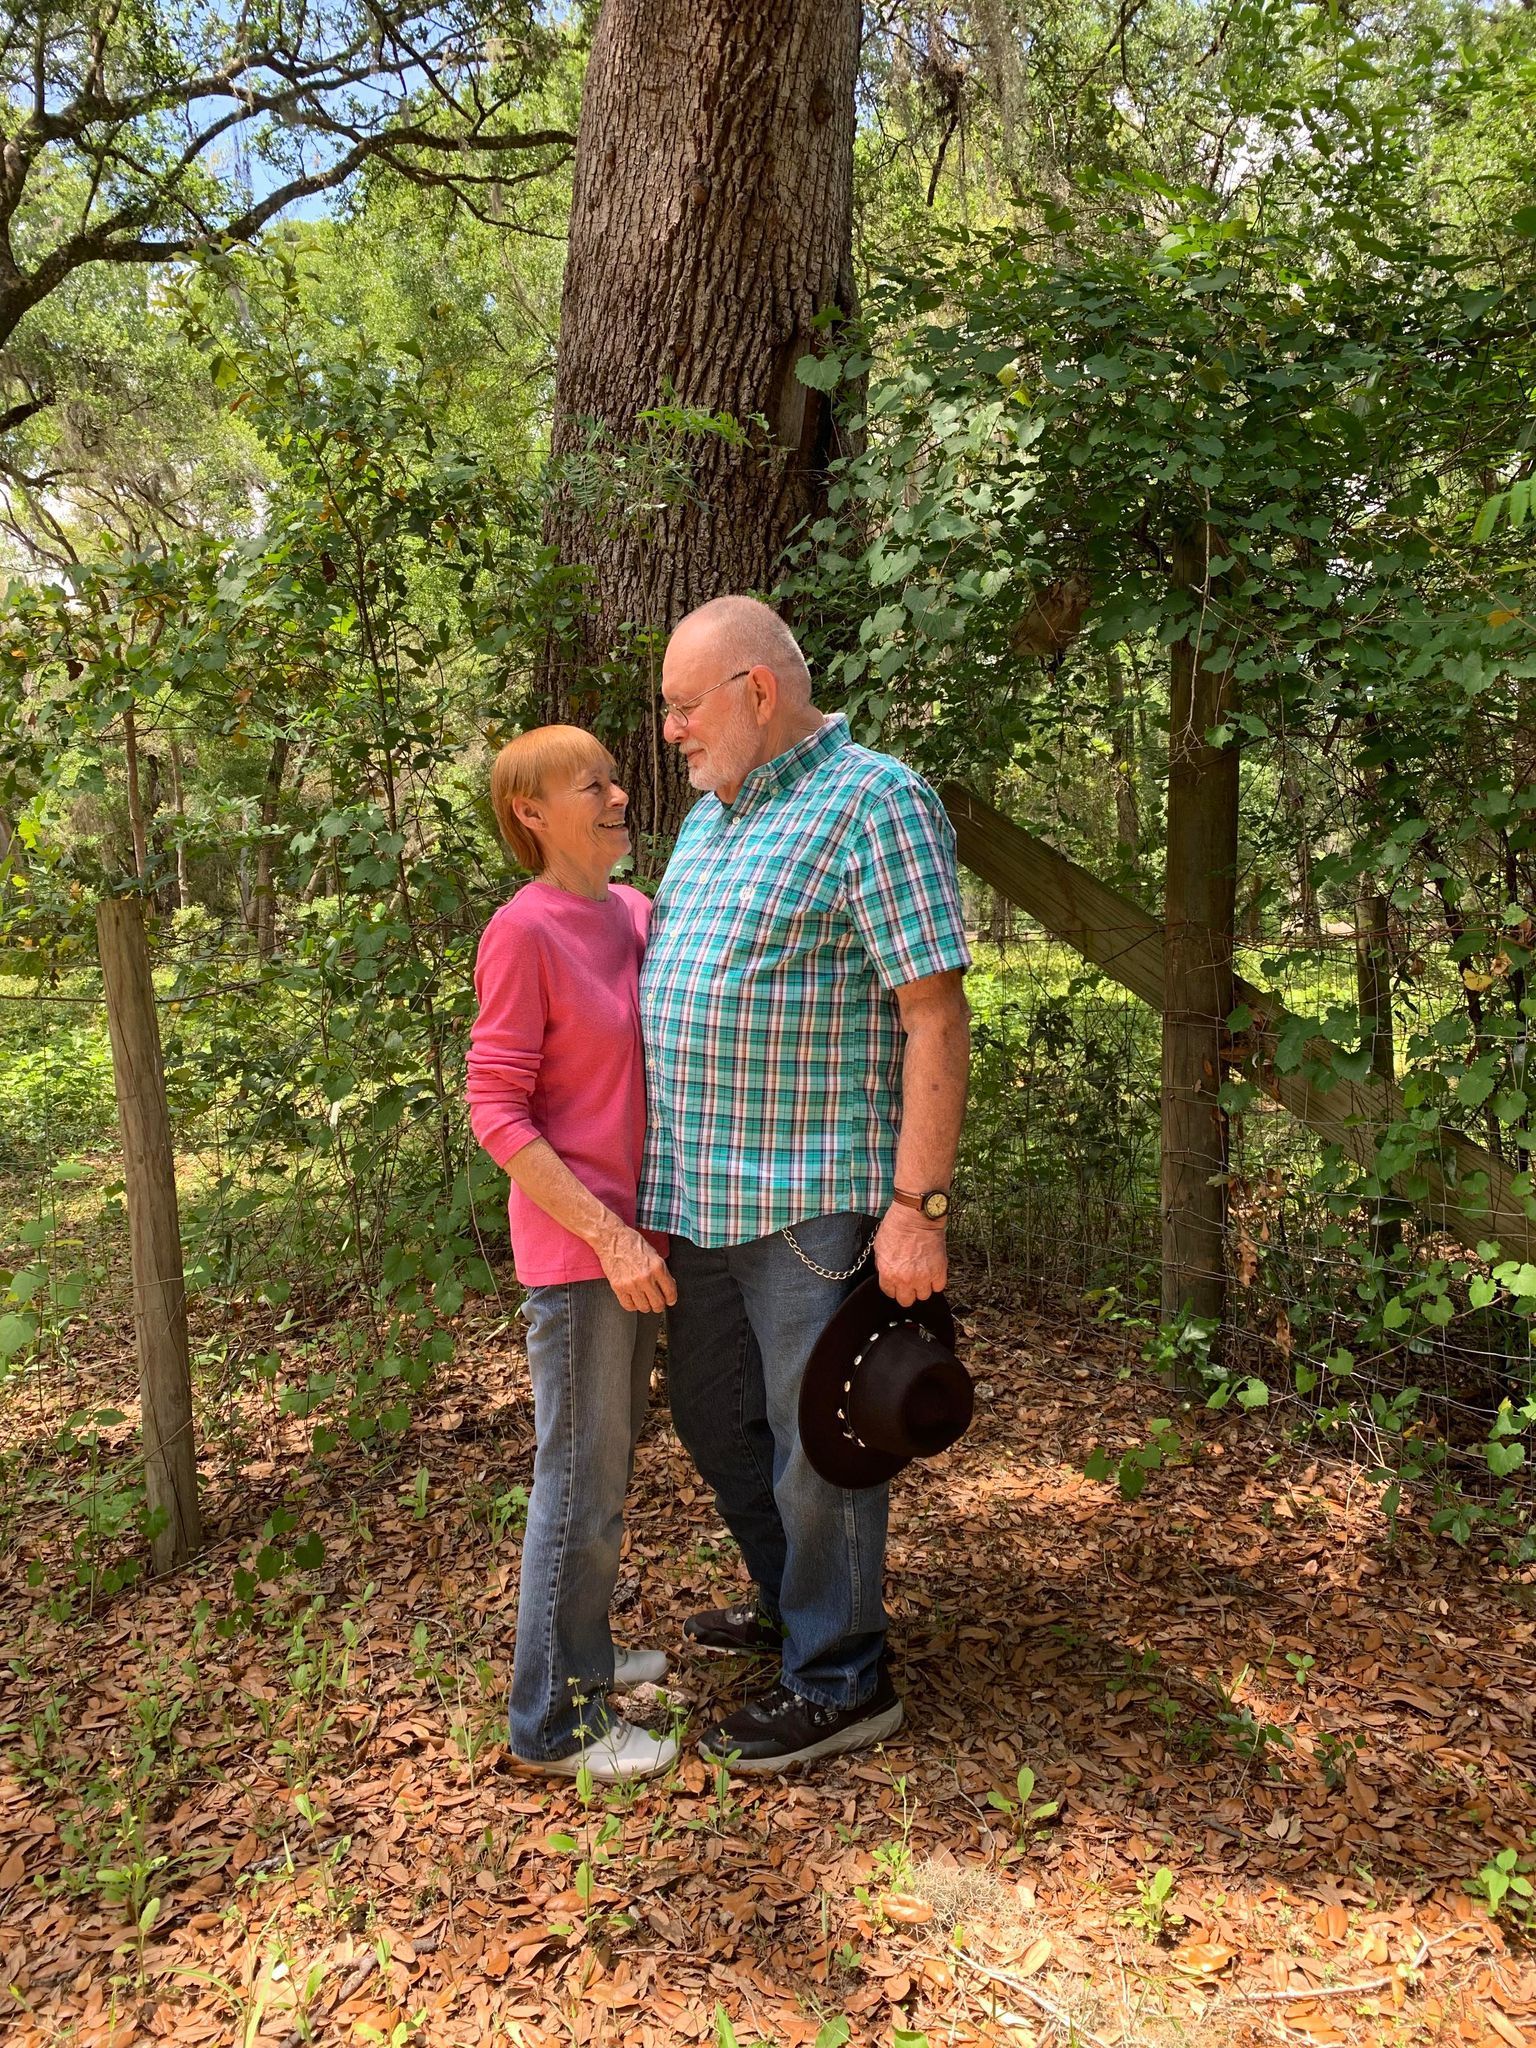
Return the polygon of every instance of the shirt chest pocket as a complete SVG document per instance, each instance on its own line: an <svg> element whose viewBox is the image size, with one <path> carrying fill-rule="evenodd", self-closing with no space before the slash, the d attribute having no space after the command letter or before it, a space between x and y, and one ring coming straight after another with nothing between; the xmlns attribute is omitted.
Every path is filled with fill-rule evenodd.
<svg viewBox="0 0 1536 2048"><path fill-rule="evenodd" d="M760 871L750 876L733 876L728 895L729 913L724 961L729 970L762 969L816 956L845 942L853 930L840 875L824 872L800 873L781 869L776 873Z"/></svg>

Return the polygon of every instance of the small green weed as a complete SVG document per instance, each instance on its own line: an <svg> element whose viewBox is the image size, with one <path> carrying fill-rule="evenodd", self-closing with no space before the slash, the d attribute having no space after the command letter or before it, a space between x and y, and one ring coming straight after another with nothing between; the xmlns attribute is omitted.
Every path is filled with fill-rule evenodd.
<svg viewBox="0 0 1536 2048"><path fill-rule="evenodd" d="M1172 1925L1182 1925L1185 1916L1171 1907L1170 1902L1176 1888L1176 1879L1172 1870L1164 1866L1140 1884L1135 1902L1122 1915L1123 1923L1134 1927L1149 1941L1159 1941Z"/></svg>
<svg viewBox="0 0 1536 2048"><path fill-rule="evenodd" d="M1468 1882L1468 1890L1486 1901L1490 1917L1497 1918L1504 1914L1525 1934L1536 1933L1536 1887L1526 1873L1536 1867L1536 1857L1524 1855L1515 1847L1505 1847L1483 1865L1476 1878Z"/></svg>
<svg viewBox="0 0 1536 2048"><path fill-rule="evenodd" d="M998 1789L992 1790L988 1796L988 1805L1009 1817L1014 1826L1016 1851L1022 1850L1035 1830L1058 1816L1061 1807L1058 1800L1034 1801L1037 1784L1036 1774L1027 1764L1019 1769L1016 1779L1016 1798Z"/></svg>

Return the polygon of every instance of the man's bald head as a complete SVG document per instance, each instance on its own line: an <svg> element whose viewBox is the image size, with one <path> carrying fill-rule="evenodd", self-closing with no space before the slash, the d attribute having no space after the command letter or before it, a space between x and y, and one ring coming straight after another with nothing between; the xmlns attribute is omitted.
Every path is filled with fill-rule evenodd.
<svg viewBox="0 0 1536 2048"><path fill-rule="evenodd" d="M771 669L779 681L781 700L787 709L801 709L810 704L812 691L810 673L801 649L789 627L769 606L746 596L726 595L707 602L685 616L673 632L673 643L707 646L720 657L721 665L727 672L763 665Z"/></svg>

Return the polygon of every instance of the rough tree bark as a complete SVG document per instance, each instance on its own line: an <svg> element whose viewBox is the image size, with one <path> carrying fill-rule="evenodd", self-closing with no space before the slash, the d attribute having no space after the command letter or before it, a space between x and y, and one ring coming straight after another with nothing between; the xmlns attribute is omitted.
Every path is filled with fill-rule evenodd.
<svg viewBox="0 0 1536 2048"><path fill-rule="evenodd" d="M1196 623L1170 650L1169 750L1165 879L1165 971L1162 1051L1161 1186L1163 1225L1162 1314L1170 1322L1185 1311L1220 1326L1226 1302L1227 1121L1218 1101L1225 1022L1233 1008L1233 939L1239 819L1239 756L1236 746L1210 746L1207 736L1233 708L1230 650L1214 660L1222 641L1207 579L1215 539L1208 528L1178 541L1173 562L1173 584L1204 597Z"/></svg>
<svg viewBox="0 0 1536 2048"><path fill-rule="evenodd" d="M829 399L798 383L795 362L823 347L815 316L854 307L850 216L860 0L605 0L582 95L552 436L557 479L544 530L562 562L587 572L570 632L550 635L542 681L550 716L597 722L616 754L642 832L669 834L687 806L686 786L662 746L656 704L661 639L690 607L728 590L765 592L776 583L787 536L820 505L833 437ZM673 406L733 418L743 433L694 432L638 417L651 408Z"/></svg>

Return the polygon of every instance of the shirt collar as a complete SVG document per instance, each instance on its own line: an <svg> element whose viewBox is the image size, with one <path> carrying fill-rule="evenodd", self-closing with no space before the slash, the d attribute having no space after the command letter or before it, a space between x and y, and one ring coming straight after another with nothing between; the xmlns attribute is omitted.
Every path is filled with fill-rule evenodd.
<svg viewBox="0 0 1536 2048"><path fill-rule="evenodd" d="M730 815L739 815L747 808L788 790L814 772L843 747L851 743L846 717L840 713L826 715L821 726L790 748L750 771L744 779L733 803L721 806Z"/></svg>

